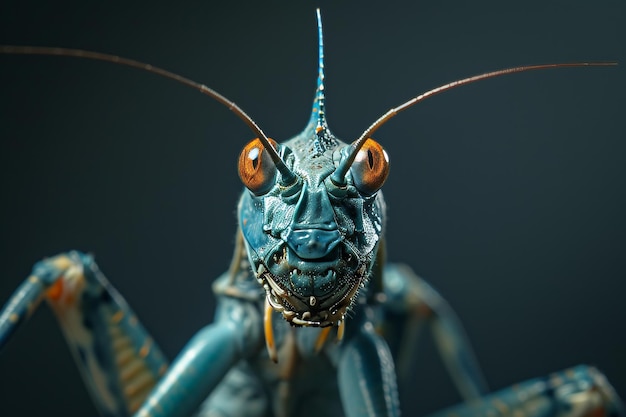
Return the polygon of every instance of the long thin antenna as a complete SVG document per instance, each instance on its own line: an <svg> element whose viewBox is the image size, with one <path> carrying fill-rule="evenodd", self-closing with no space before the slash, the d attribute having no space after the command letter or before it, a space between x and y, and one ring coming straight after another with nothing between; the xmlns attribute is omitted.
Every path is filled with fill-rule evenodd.
<svg viewBox="0 0 626 417"><path fill-rule="evenodd" d="M318 34L318 71L317 86L312 110L311 121L317 129L321 128L326 129L327 126L325 110L324 63L324 54L323 33L321 13L319 7L316 11Z"/></svg>
<svg viewBox="0 0 626 417"><path fill-rule="evenodd" d="M0 54L63 56L74 57L108 62L143 70L175 81L192 88L214 99L225 106L239 117L258 137L281 174L283 183L292 183L296 178L294 173L286 166L277 152L271 144L265 134L249 115L242 110L239 106L216 91L203 84L198 83L192 80L161 68L135 60L104 53L68 48L24 46L0 45Z"/></svg>
<svg viewBox="0 0 626 417"><path fill-rule="evenodd" d="M617 66L617 62L583 62L581 63L570 63L548 64L515 67L494 71L473 76L459 80L434 88L409 100L400 105L389 110L380 117L363 132L356 141L351 144L349 154L341 163L331 176L331 180L338 185L345 184L345 176L353 162L357 154L365 142L376 130L393 117L412 106L432 96L457 87L486 79L514 73L536 70L570 67L611 66Z"/></svg>

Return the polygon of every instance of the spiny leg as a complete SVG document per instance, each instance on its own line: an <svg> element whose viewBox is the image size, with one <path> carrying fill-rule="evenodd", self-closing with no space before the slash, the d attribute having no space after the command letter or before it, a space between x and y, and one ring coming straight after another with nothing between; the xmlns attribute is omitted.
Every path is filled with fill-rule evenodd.
<svg viewBox="0 0 626 417"><path fill-rule="evenodd" d="M405 265L397 264L389 264L384 268L383 281L386 321L384 331L398 365L397 368L402 372L399 376L400 380L408 378L407 372L415 355L418 334L425 323L431 330L438 349L453 381L463 397L467 401L479 398L488 392L487 385L475 358L471 345L455 313L443 298L428 284Z"/></svg>
<svg viewBox="0 0 626 417"><path fill-rule="evenodd" d="M0 350L18 327L27 320L43 299L46 299L56 316L90 394L100 413L106 416L129 416L140 406L159 378L167 370L167 362L163 354L147 333L125 301L100 272L92 257L78 252L70 252L40 261L35 265L31 274L15 292L0 313Z"/></svg>
<svg viewBox="0 0 626 417"><path fill-rule="evenodd" d="M449 408L428 417L499 417L503 416L520 417L615 417L623 415L623 407L621 401L603 374L593 367L582 365L549 375L548 377L532 379L486 396L480 399Z"/></svg>

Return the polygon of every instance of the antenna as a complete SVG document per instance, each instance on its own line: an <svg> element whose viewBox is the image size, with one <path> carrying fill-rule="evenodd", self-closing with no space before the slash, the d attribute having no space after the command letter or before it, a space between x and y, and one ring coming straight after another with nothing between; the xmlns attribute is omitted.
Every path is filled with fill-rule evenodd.
<svg viewBox="0 0 626 417"><path fill-rule="evenodd" d="M204 85L170 71L138 61L109 54L77 49L49 47L22 46L0 45L0 54L62 56L82 58L108 62L143 70L175 81L192 88L216 100L238 116L258 137L281 174L284 185L293 183L296 179L295 174L289 169L271 144L265 134L249 115L242 110L239 106L216 91Z"/></svg>
<svg viewBox="0 0 626 417"><path fill-rule="evenodd" d="M482 80L509 74L538 70L573 67L617 66L617 62L581 62L579 63L565 63L534 65L515 67L484 73L448 83L430 90L411 99L396 107L392 108L382 115L363 132L356 141L351 144L348 156L343 160L331 176L333 183L338 186L345 185L345 176L354 161L359 151L367 139L386 122L399 113L426 99L435 95L451 89Z"/></svg>

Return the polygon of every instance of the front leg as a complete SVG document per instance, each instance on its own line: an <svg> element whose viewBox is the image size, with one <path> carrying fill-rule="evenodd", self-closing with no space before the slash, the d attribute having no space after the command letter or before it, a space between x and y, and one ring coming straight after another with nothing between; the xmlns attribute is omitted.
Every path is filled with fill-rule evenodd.
<svg viewBox="0 0 626 417"><path fill-rule="evenodd" d="M150 394L145 402L134 417L189 417L194 413L232 367L241 359L249 356L259 350L263 340L260 333L260 316L253 303L248 303L226 297L219 300L216 322L199 331L190 341L175 360L169 370Z"/></svg>
<svg viewBox="0 0 626 417"><path fill-rule="evenodd" d="M369 321L365 321L346 342L341 351L338 366L338 378L341 400L347 417L364 417L399 416L399 404L396 377L392 355L384 339L374 331L374 327Z"/></svg>
<svg viewBox="0 0 626 417"><path fill-rule="evenodd" d="M150 391L167 368L167 361L157 344L141 324L133 311L100 271L92 256L75 251L45 259L35 265L31 274L15 292L0 312L0 351L20 325L26 321L44 298L53 310L95 406L103 416L127 417L139 408Z"/></svg>

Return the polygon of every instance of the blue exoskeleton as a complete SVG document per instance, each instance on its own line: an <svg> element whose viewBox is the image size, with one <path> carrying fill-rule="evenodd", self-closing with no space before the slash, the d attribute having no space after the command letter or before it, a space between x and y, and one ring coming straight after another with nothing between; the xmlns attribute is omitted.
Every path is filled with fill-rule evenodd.
<svg viewBox="0 0 626 417"><path fill-rule="evenodd" d="M199 89L232 109L259 136L246 146L239 157L239 174L246 189L239 200L237 243L230 269L214 282L218 305L215 322L200 330L171 365L118 293L111 287L90 256L74 251L41 261L0 312L0 348L43 299L47 300L56 314L94 401L103 416L300 416L399 416L397 377L408 363L416 329L422 322L430 325L447 367L467 402L436 414L455 416L588 416L617 415L621 410L620 401L601 373L591 367L581 366L519 384L511 388L489 394L460 325L445 301L425 282L404 265L385 264L385 206L381 190L389 171L389 159L382 146L368 136L394 115L426 97L456 86L497 75L548 66L517 68L473 77L443 86L407 102L385 114L350 145L341 141L330 132L325 116L323 48L319 14L319 62L317 88L310 121L302 133L280 144L268 138L239 107L214 91L170 73L129 60L81 51L2 48L1 52L70 54L111 61L151 70Z"/></svg>

